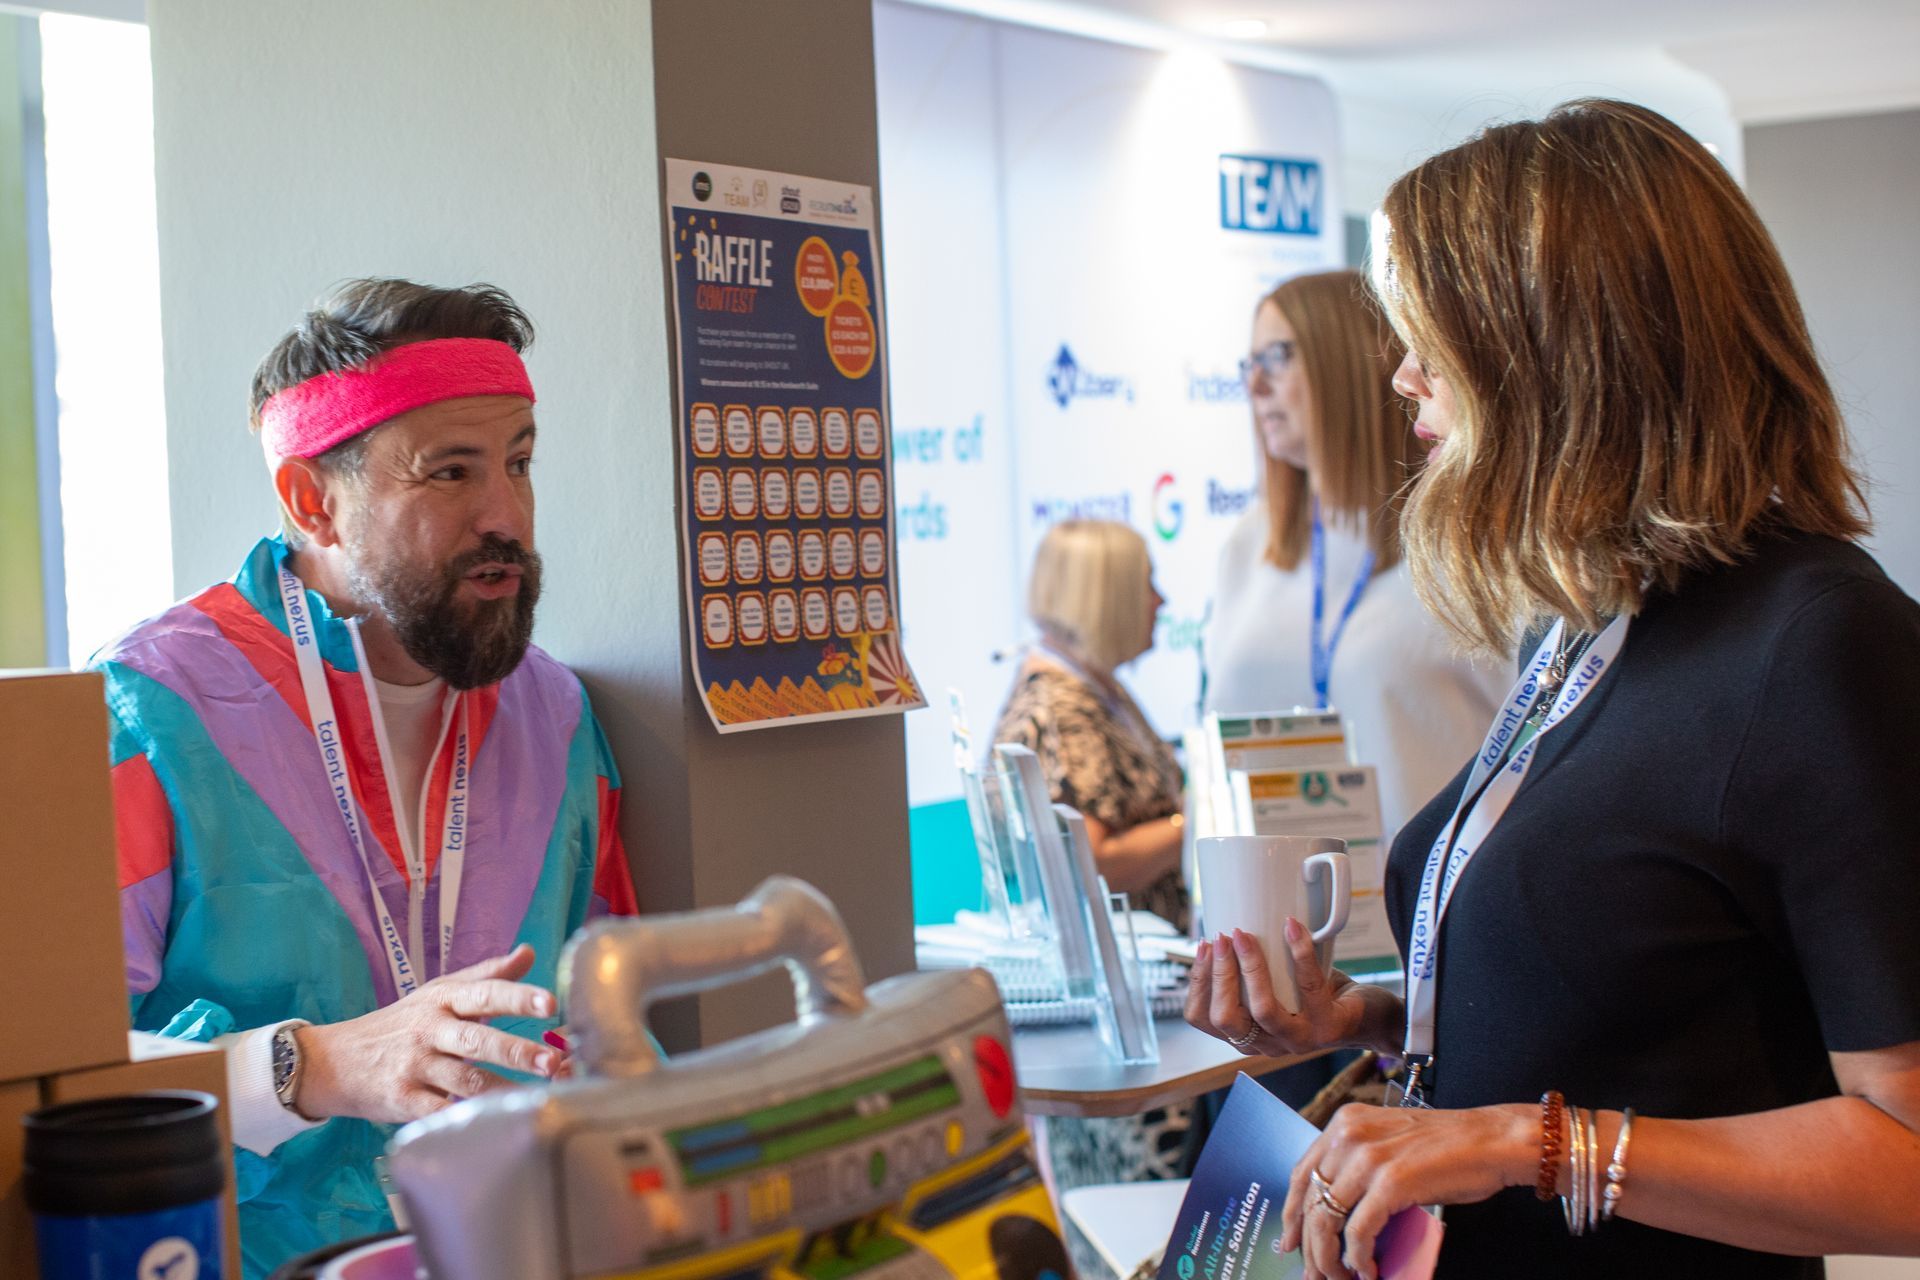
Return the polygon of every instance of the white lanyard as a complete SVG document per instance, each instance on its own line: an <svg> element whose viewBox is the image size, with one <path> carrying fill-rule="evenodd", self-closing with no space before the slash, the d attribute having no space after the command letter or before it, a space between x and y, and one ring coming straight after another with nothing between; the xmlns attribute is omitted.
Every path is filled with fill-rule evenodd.
<svg viewBox="0 0 1920 1280"><path fill-rule="evenodd" d="M362 866L397 996L410 995L423 981L414 959L424 954L423 917L427 875L423 848L425 796L433 771L430 764L423 784L421 832L403 831L397 784L379 703L355 620L347 622L375 730L376 744L408 870L409 889L408 936L403 939L374 878L352 792L334 702L328 688L304 585L284 564L279 571L282 597L313 732L347 836ZM442 831L440 870L441 923L438 953L442 973L450 955L465 855L471 780L466 699L457 692L445 711L432 759L436 759L457 703L460 721Z"/></svg>
<svg viewBox="0 0 1920 1280"><path fill-rule="evenodd" d="M1624 643L1629 619L1623 613L1605 628L1567 676L1549 712L1532 739L1502 765L1508 747L1525 722L1565 627L1564 620L1556 623L1505 700L1472 767L1455 811L1436 839L1424 869L1409 941L1406 986L1407 1025L1405 1047L1407 1055L1432 1056L1436 1010L1435 980L1440 928L1460 877L1514 799L1543 737L1572 713L1616 662Z"/></svg>

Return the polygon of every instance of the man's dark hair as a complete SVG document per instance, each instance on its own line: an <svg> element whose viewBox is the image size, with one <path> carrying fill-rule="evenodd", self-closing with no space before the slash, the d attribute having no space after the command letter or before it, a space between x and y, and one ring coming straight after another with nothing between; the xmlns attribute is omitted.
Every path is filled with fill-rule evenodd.
<svg viewBox="0 0 1920 1280"><path fill-rule="evenodd" d="M521 353L534 342L533 323L505 291L484 282L456 288L442 288L389 277L349 280L318 301L297 326L278 341L255 369L250 396L250 427L258 433L262 406L275 393L322 374L361 367L388 350L412 342L445 338L478 338L502 341ZM361 433L312 459L330 476L357 477L363 469L370 433ZM292 543L298 546L301 536L283 512L282 523Z"/></svg>

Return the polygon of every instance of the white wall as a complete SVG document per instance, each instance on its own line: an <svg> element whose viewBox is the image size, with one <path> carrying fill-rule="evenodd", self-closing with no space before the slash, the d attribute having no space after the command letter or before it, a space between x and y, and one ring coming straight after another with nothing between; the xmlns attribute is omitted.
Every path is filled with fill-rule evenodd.
<svg viewBox="0 0 1920 1280"><path fill-rule="evenodd" d="M1915 210L1920 208L1920 110L1753 127L1747 131L1748 191L1782 251L1805 311L1815 341L1844 407L1856 449L1870 479L1876 530L1870 544L1886 569L1910 594L1920 595L1920 435L1913 420L1920 401L1920 365L1913 353L1920 336L1920 246L1915 237Z"/></svg>
<svg viewBox="0 0 1920 1280"><path fill-rule="evenodd" d="M260 455L244 424L253 365L323 289L348 276L392 274L441 284L488 280L512 292L540 330L527 363L539 393L538 542L549 569L536 640L583 676L624 773L623 829L644 910L669 910L734 901L773 869L808 877L840 903L871 975L911 967L903 759L897 720L785 728L720 741L693 699L686 667L674 468L676 444L658 180L661 150L764 167L796 166L852 182L873 182L876 167L868 9L863 0L710 0L654 6L620 0L432 0L257 4L166 0L151 13L174 584L183 594L229 575L275 514ZM671 1014L661 1036L676 1048L792 1015L791 996L770 986L701 999L700 1025ZM736 77L716 100L712 65L722 51ZM859 778L859 807L817 779Z"/></svg>
<svg viewBox="0 0 1920 1280"><path fill-rule="evenodd" d="M1859 460L1868 474L1876 529L1870 545L1886 570L1909 594L1920 595L1920 437L1912 423L1920 400L1920 367L1912 353L1920 331L1920 247L1914 239L1914 210L1920 207L1920 110L1751 127L1746 131L1747 189L1785 257L1817 347L1842 402ZM1846 1258L1829 1260L1828 1280L1920 1280L1920 1259Z"/></svg>
<svg viewBox="0 0 1920 1280"><path fill-rule="evenodd" d="M570 20L506 0L280 6L272 17L205 0L172 0L152 14L175 587L183 595L231 573L252 541L274 525L274 507L260 453L246 427L247 389L255 363L321 291L346 277L391 274L445 285L486 279L509 290L534 319L539 336L529 358L543 430L537 473L540 546L552 566L538 641L576 661L673 672L676 649L638 655L593 620L621 594L596 589L591 563L607 585L631 590L676 579L671 527L640 528L618 557L605 557L606 514L630 504L673 502L658 233L650 40L645 6L572 6ZM589 199L571 178L593 176Z"/></svg>

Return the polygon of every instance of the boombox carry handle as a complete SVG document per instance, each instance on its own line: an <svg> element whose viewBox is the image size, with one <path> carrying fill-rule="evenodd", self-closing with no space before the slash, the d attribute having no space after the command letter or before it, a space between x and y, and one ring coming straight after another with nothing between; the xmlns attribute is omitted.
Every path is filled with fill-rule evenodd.
<svg viewBox="0 0 1920 1280"><path fill-rule="evenodd" d="M772 876L736 906L636 919L605 919L585 927L569 943L560 963L561 992L577 1062L587 1075L624 1078L643 1075L662 1065L662 1058L646 1027L647 1008L654 1001L738 982L784 964L794 982L797 1020L803 1025L824 1018L857 1014L866 1007L864 975L837 910L819 890L791 876Z"/></svg>

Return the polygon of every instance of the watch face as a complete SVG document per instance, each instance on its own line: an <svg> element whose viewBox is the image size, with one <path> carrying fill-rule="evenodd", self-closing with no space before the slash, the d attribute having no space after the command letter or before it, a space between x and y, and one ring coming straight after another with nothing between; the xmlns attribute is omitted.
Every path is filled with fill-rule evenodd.
<svg viewBox="0 0 1920 1280"><path fill-rule="evenodd" d="M291 1030L283 1028L275 1033L272 1042L272 1070L275 1091L284 1098L284 1093L292 1078L297 1060Z"/></svg>

